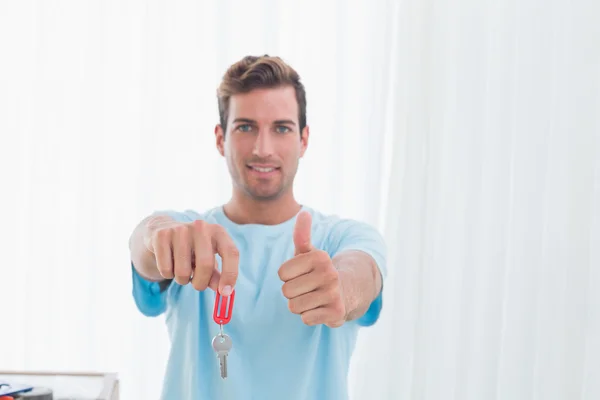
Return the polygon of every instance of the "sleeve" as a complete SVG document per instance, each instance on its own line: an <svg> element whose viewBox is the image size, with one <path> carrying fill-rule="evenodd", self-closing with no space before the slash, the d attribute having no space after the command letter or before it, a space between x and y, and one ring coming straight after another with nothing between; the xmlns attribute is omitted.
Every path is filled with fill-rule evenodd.
<svg viewBox="0 0 600 400"><path fill-rule="evenodd" d="M173 281L167 287L162 283L149 281L140 275L131 260L132 282L132 293L135 304L138 310L144 315L150 317L155 317L160 315L167 310L168 301L178 290L181 287ZM180 222L192 222L191 218L185 214L173 211L158 211L152 215L167 215Z"/></svg>
<svg viewBox="0 0 600 400"><path fill-rule="evenodd" d="M383 304L383 283L387 275L387 250L385 242L382 236L377 229L366 223L352 220L344 219L336 223L330 235L331 256L346 250L358 250L370 255L375 261L382 278L382 289L365 314L357 320L358 325L366 327L373 325L378 320Z"/></svg>
<svg viewBox="0 0 600 400"><path fill-rule="evenodd" d="M167 299L166 299L168 290L161 290L159 282L148 281L139 274L132 263L131 262L133 290L133 296L137 309L144 315L150 317L155 317L160 315L166 311Z"/></svg>

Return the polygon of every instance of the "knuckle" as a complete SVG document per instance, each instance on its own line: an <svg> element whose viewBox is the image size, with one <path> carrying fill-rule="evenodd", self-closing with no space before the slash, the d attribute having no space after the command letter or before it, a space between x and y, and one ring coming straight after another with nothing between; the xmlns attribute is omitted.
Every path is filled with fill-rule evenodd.
<svg viewBox="0 0 600 400"><path fill-rule="evenodd" d="M226 256L228 256L231 258L239 259L240 255L239 249L234 245L233 244L227 246L224 251Z"/></svg>
<svg viewBox="0 0 600 400"><path fill-rule="evenodd" d="M196 255L196 259L195 263L197 269L202 269L200 270L208 269L212 270L214 267L214 257L209 254L204 254L200 255Z"/></svg>
<svg viewBox="0 0 600 400"><path fill-rule="evenodd" d="M196 220L191 223L192 228L195 232L199 232L199 233L203 232L206 228L207 223L203 220Z"/></svg>
<svg viewBox="0 0 600 400"><path fill-rule="evenodd" d="M316 324L316 322L313 317L312 317L307 314L302 314L301 318L304 324L311 326Z"/></svg>
<svg viewBox="0 0 600 400"><path fill-rule="evenodd" d="M334 304L333 309L334 312L337 317L340 318L344 317L345 313L345 309L344 306L341 301L339 301Z"/></svg>
<svg viewBox="0 0 600 400"><path fill-rule="evenodd" d="M206 224L208 225L210 230L213 235L221 235L227 232L225 230L221 225L217 224Z"/></svg>
<svg viewBox="0 0 600 400"><path fill-rule="evenodd" d="M175 226L172 228L175 233L176 236L179 237L183 237L187 236L188 232L188 228L185 224L181 224L176 226Z"/></svg>
<svg viewBox="0 0 600 400"><path fill-rule="evenodd" d="M310 261L314 269L321 271L325 270L326 269L331 265L331 261L328 254L324 251L319 250L312 255L310 256L312 257Z"/></svg>
<svg viewBox="0 0 600 400"><path fill-rule="evenodd" d="M285 271L286 269L285 264L278 269L278 275L280 279L281 280L283 281L286 275Z"/></svg>
<svg viewBox="0 0 600 400"><path fill-rule="evenodd" d="M155 232L155 240L158 242L162 242L170 240L171 234L171 233L170 229L166 228L161 228L163 229L157 229Z"/></svg>
<svg viewBox="0 0 600 400"><path fill-rule="evenodd" d="M227 281L233 281L237 280L238 275L237 271L233 270L235 271L222 271L221 273L221 277Z"/></svg>
<svg viewBox="0 0 600 400"><path fill-rule="evenodd" d="M185 271L191 269L191 248L187 245L185 241L179 241L176 245L176 249L174 249L174 253L173 255L175 263L181 268Z"/></svg>
<svg viewBox="0 0 600 400"><path fill-rule="evenodd" d="M289 285L286 282L282 287L282 292L285 297L289 299L290 299L291 296L290 289Z"/></svg>
<svg viewBox="0 0 600 400"><path fill-rule="evenodd" d="M326 299L327 303L331 304L332 303L336 302L339 298L339 291L334 287L330 288L332 289L327 290Z"/></svg>
<svg viewBox="0 0 600 400"><path fill-rule="evenodd" d="M339 272L333 267L329 268L324 269L323 273L323 277L326 282L333 282L338 280L339 276Z"/></svg>
<svg viewBox="0 0 600 400"><path fill-rule="evenodd" d="M288 308L290 311L291 312L295 314L298 314L298 303L295 301L290 300L289 302L288 300Z"/></svg>
<svg viewBox="0 0 600 400"><path fill-rule="evenodd" d="M171 269L167 268L158 268L159 272L163 278L168 279L174 278L173 277L173 272Z"/></svg>
<svg viewBox="0 0 600 400"><path fill-rule="evenodd" d="M203 291L207 288L207 284L199 280L193 280L192 283L193 288L198 291Z"/></svg>
<svg viewBox="0 0 600 400"><path fill-rule="evenodd" d="M186 277L185 275L177 275L174 280L179 284L181 285L185 285L189 283L189 276Z"/></svg>
<svg viewBox="0 0 600 400"><path fill-rule="evenodd" d="M181 254L178 259L175 260L174 272L175 276L189 277L191 274L191 263L186 258L185 254Z"/></svg>
<svg viewBox="0 0 600 400"><path fill-rule="evenodd" d="M319 264L323 264L326 265L330 263L330 257L328 253L326 251L322 250L318 250L315 254L316 259Z"/></svg>

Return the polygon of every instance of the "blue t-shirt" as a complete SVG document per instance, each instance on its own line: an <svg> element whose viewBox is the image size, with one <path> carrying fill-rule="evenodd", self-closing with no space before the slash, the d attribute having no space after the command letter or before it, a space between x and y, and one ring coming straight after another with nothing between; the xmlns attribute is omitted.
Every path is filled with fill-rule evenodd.
<svg viewBox="0 0 600 400"><path fill-rule="evenodd" d="M219 327L213 320L215 294L214 290L196 291L191 284L182 286L173 281L167 289L161 292L158 284L144 280L133 267L133 295L138 308L145 316L157 316L164 313L171 343L171 347L163 385L162 399L193 400L290 400L347 399L347 378L350 361L359 328L374 324L378 318L382 305L381 293L365 315L338 328L330 328L324 325L308 326L303 323L300 316L289 311L287 301L281 290L283 284L278 275L278 268L294 255L293 232L296 217L277 225L237 224L228 219L221 206L202 214L189 210L182 213L170 211L169 215L182 223L200 219L223 226L235 243L240 253L239 270L231 321L224 327L224 332L232 338L233 347L228 356L228 379L221 380L218 360L211 346L212 339L219 331ZM312 215L311 241L315 247L327 251L332 258L339 252L350 249L365 251L375 259L384 279L386 275L386 253L384 241L377 230L362 222L326 215L304 206Z"/></svg>

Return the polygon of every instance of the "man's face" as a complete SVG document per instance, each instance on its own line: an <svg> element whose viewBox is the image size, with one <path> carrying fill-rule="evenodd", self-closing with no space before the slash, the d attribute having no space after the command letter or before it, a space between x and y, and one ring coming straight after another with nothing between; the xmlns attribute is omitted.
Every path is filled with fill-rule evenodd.
<svg viewBox="0 0 600 400"><path fill-rule="evenodd" d="M235 95L230 98L227 130L225 134L220 126L216 126L215 133L219 152L226 157L228 167L235 187L256 200L274 200L291 189L300 158L304 155L308 142L309 128L305 127L301 135L299 131L298 108L294 89L291 85L266 89L256 89L250 92Z"/></svg>

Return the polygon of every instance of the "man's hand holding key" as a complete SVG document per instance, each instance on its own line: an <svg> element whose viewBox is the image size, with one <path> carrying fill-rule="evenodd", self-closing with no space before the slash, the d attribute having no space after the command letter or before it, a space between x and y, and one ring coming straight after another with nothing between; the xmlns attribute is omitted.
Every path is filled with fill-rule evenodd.
<svg viewBox="0 0 600 400"><path fill-rule="evenodd" d="M343 325L346 319L346 309L343 297L339 274L327 252L313 248L311 241L311 215L307 212L303 212L298 215L293 235L296 256L282 264L278 272L280 278L283 282L282 291L285 297L289 299L288 306L291 312L301 315L302 321L308 325L324 324L330 327L339 327Z"/></svg>
<svg viewBox="0 0 600 400"><path fill-rule="evenodd" d="M199 220L188 223L181 223L166 217L158 217L150 220L144 238L144 243L149 251L155 255L157 267L161 276L166 279L174 279L178 284L185 285L191 283L196 290L202 291L209 287L225 296L229 296L234 288L238 275L239 252L235 244L222 226ZM222 272L218 270L215 255L220 254L222 261Z"/></svg>
<svg viewBox="0 0 600 400"><path fill-rule="evenodd" d="M217 292L215 300L215 323L219 324L221 331L212 339L212 346L219 360L220 374L224 380L227 376L227 356L233 345L231 337L223 333L223 325L229 322L231 310L235 293L234 288L238 275L239 252L233 241L222 226L199 220L188 223L180 223L168 217L159 216L149 219L143 237L144 246L154 255L157 269L162 277L166 279L174 279L178 284L185 285L191 283L196 290L203 291L209 287ZM220 299L231 305L227 310L228 315L218 308ZM220 254L222 261L221 273L219 272L215 255Z"/></svg>

